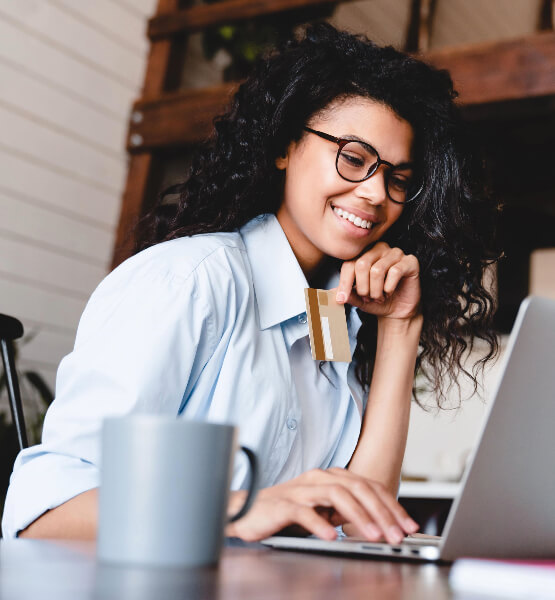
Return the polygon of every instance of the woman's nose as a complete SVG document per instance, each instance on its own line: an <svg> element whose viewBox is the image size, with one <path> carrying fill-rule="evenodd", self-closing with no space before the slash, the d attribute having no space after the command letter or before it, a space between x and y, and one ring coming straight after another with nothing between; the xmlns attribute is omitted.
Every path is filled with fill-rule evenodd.
<svg viewBox="0 0 555 600"><path fill-rule="evenodd" d="M387 188L386 170L382 164L371 177L359 183L354 191L356 195L367 200L374 205L380 205L385 203L388 199Z"/></svg>

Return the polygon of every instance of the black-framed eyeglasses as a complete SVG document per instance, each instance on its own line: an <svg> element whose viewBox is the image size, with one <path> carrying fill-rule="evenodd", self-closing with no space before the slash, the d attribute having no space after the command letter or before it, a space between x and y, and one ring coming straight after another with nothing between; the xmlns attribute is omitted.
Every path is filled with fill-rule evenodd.
<svg viewBox="0 0 555 600"><path fill-rule="evenodd" d="M381 165L388 167L385 172L384 178L387 194L391 201L398 204L403 204L416 200L423 188L413 176L408 176L399 172L413 169L412 163L405 163L396 165L381 159L376 149L368 143L362 141L335 137L326 133L312 129L304 126L305 130L338 145L338 150L336 158L336 170L340 177L349 182L358 183L367 180L375 174Z"/></svg>

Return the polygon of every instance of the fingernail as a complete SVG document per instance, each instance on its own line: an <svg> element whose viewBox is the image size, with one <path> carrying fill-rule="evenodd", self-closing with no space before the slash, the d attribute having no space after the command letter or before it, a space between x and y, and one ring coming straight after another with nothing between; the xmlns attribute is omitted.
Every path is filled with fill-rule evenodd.
<svg viewBox="0 0 555 600"><path fill-rule="evenodd" d="M341 292L339 292L336 296L336 301L339 302L344 302L346 301L346 297L345 293Z"/></svg>
<svg viewBox="0 0 555 600"><path fill-rule="evenodd" d="M409 518L405 518L407 519L403 519L403 525L406 531L410 533L414 533L419 530L419 525L413 520Z"/></svg>
<svg viewBox="0 0 555 600"><path fill-rule="evenodd" d="M382 535L382 533L374 524L370 523L369 523L364 526L364 531L369 538L373 540L379 539Z"/></svg>
<svg viewBox="0 0 555 600"><path fill-rule="evenodd" d="M388 528L388 536L390 540L390 543L400 543L404 538L404 536L402 532L399 527L393 525Z"/></svg>

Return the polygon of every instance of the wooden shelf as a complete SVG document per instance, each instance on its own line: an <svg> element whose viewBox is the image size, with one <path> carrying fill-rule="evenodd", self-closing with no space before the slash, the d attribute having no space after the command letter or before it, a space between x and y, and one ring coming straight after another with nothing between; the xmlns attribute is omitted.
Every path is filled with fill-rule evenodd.
<svg viewBox="0 0 555 600"><path fill-rule="evenodd" d="M416 498L439 499L454 499L459 493L461 488L461 484L457 482L448 482L426 481L421 482L405 481L401 481L399 492L399 498Z"/></svg>
<svg viewBox="0 0 555 600"><path fill-rule="evenodd" d="M520 100L555 95L555 32L547 32L515 40L491 43L428 53L419 57L437 67L449 70L459 91L459 102L465 106L481 105L512 100ZM133 153L162 148L188 145L200 141L209 135L212 129L212 118L225 108L238 83L232 83L210 88L163 95L159 98L151 101L137 101L134 106L134 114L140 114L140 122L133 118L129 128L128 149Z"/></svg>
<svg viewBox="0 0 555 600"><path fill-rule="evenodd" d="M200 141L210 136L214 116L222 112L225 108L239 84L231 83L220 86L163 95L154 100L139 100L134 105L129 130L127 148L132 153L148 151L155 149L189 145Z"/></svg>
<svg viewBox="0 0 555 600"><path fill-rule="evenodd" d="M485 43L431 52L420 57L439 68L448 69L460 94L459 99L462 104L470 105L535 98L555 94L555 32L544 32L512 40Z"/></svg>
<svg viewBox="0 0 555 600"><path fill-rule="evenodd" d="M292 10L306 8L310 6L323 6L336 4L342 0L225 0L214 4L203 4L169 14L159 14L150 19L147 32L150 39L155 40L169 37L182 33L187 33L200 30L206 27L234 22L239 20Z"/></svg>

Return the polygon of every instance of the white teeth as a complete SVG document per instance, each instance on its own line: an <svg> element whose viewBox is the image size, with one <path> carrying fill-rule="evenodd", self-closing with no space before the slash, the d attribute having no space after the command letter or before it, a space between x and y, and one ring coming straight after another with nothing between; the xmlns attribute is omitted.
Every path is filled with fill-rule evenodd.
<svg viewBox="0 0 555 600"><path fill-rule="evenodd" d="M336 214L341 217L349 221L355 225L362 228L371 229L373 225L371 221L364 220L359 217L340 208L334 207L333 209Z"/></svg>

